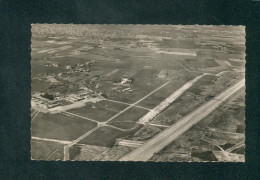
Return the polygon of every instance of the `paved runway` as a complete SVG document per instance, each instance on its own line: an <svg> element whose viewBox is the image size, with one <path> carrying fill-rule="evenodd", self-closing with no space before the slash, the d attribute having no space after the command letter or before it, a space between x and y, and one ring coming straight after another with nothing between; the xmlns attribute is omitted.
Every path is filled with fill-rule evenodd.
<svg viewBox="0 0 260 180"><path fill-rule="evenodd" d="M213 99L207 102L191 113L189 114L179 121L150 140L142 146L136 149L130 153L120 159L120 161L147 161L152 157L154 153L158 152L166 146L188 130L194 125L204 118L217 108L220 104L231 96L237 91L241 88L245 86L245 79L241 80L241 81L229 88Z"/></svg>

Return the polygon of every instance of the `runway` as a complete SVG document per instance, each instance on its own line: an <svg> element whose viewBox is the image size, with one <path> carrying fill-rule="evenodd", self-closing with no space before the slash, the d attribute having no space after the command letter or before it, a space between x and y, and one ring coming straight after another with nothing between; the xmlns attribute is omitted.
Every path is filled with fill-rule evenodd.
<svg viewBox="0 0 260 180"><path fill-rule="evenodd" d="M243 79L231 87L229 88L213 99L207 102L171 126L147 142L142 146L136 149L130 153L118 160L121 161L148 161L154 154L154 153L158 152L166 146L188 130L200 121L207 116L213 111L224 101L234 94L237 91L241 88L245 86L245 79Z"/></svg>

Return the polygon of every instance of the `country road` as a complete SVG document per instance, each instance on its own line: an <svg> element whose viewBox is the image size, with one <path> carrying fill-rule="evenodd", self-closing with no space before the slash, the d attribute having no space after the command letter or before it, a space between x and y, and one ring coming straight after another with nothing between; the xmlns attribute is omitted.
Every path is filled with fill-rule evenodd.
<svg viewBox="0 0 260 180"><path fill-rule="evenodd" d="M176 123L153 138L147 142L142 146L136 149L130 153L118 160L121 161L147 161L152 157L154 153L158 152L166 146L188 130L194 125L200 121L208 115L217 108L220 104L231 96L237 91L241 88L245 86L245 79L243 79L213 99L207 102L191 113L186 116Z"/></svg>

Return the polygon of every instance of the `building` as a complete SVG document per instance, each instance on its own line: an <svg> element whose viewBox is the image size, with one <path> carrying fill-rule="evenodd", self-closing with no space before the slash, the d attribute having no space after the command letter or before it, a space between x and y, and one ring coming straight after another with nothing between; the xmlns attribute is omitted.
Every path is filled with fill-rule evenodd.
<svg viewBox="0 0 260 180"><path fill-rule="evenodd" d="M64 68L68 69L71 69L72 68L71 65L69 65Z"/></svg>
<svg viewBox="0 0 260 180"><path fill-rule="evenodd" d="M125 86L129 86L130 87L133 81L132 79L123 77L121 80L121 84Z"/></svg>

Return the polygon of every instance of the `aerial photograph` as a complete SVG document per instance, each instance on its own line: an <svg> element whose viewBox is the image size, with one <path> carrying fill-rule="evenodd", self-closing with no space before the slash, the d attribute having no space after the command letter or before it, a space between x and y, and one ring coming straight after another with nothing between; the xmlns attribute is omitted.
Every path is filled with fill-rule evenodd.
<svg viewBox="0 0 260 180"><path fill-rule="evenodd" d="M245 162L245 49L245 26L184 25L150 25L68 24L32 24L31 29L32 34L31 41L31 159L47 161L141 161L164 162Z"/></svg>

